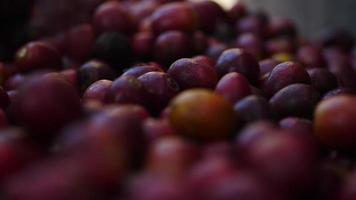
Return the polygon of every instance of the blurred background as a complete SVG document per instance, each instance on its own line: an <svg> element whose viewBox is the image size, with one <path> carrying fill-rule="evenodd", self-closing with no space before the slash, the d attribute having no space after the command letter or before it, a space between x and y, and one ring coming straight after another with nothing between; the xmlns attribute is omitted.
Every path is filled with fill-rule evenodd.
<svg viewBox="0 0 356 200"><path fill-rule="evenodd" d="M251 10L264 10L270 15L276 17L287 17L293 19L296 23L302 34L310 38L316 37L321 31L332 27L343 28L349 30L356 36L356 25L355 21L356 15L356 0L337 0L339 1L331 0L214 0L225 7L228 8L238 1L245 3Z"/></svg>
<svg viewBox="0 0 356 200"><path fill-rule="evenodd" d="M309 37L315 37L320 31L331 27L335 27L344 28L348 30L353 32L354 35L356 35L356 25L355 21L356 15L356 0L337 0L339 1L331 0L246 0L246 3L253 9L264 9L273 16L283 16L291 18L295 21L303 34Z"/></svg>
<svg viewBox="0 0 356 200"><path fill-rule="evenodd" d="M0 0L0 58L10 59L12 57L11 53L28 39L28 35L50 35L60 30L64 30L72 25L82 23L90 20L92 10L103 0L6 0ZM356 17L356 0L341 0L337 1L331 0L213 0L224 6L227 10L231 7L238 1L245 3L251 11L256 11L263 10L270 16L275 17L284 17L291 18L296 24L300 33L308 38L313 39L317 37L322 30L334 28L342 28L347 30L356 35L356 26L354 20ZM28 23L30 16L32 16L30 23ZM32 28L28 29L29 24ZM28 34L29 30L33 31Z"/></svg>

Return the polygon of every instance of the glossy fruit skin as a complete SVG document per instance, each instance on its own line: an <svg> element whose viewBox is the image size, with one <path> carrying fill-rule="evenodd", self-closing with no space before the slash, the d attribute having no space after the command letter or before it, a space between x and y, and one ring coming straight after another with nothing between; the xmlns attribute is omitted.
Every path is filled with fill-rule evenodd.
<svg viewBox="0 0 356 200"><path fill-rule="evenodd" d="M55 2L48 0L0 0L0 37L0 57L7 56L6 60L0 60L0 199L17 200L247 200L356 200L356 144L354 99L338 107L333 101L331 114L317 108L316 104L343 97L356 98L356 56L355 39L345 32L335 32L318 42L299 35L295 25L288 19L277 20L260 11L248 10L244 3L240 0L229 10L212 0L64 0ZM18 27L17 16L23 4L35 4L25 26ZM22 42L24 50L31 55L23 60L11 56ZM14 49L7 49L8 44L13 45ZM325 99L320 102L320 93ZM17 33L8 38L10 32ZM25 39L22 35L32 36Z"/></svg>
<svg viewBox="0 0 356 200"><path fill-rule="evenodd" d="M129 4L128 9L128 14L129 14L131 18L133 23L134 29L135 30L139 29L140 23L145 20L149 18L153 13L160 5L159 2L155 1L138 1L132 4Z"/></svg>
<svg viewBox="0 0 356 200"><path fill-rule="evenodd" d="M132 58L131 51L132 51L130 42L128 38L128 37L119 33L111 32L107 32L100 34L97 38L94 45L92 54L94 58L101 60L113 65L114 69L118 71L122 70L124 66L121 66L130 62Z"/></svg>
<svg viewBox="0 0 356 200"><path fill-rule="evenodd" d="M46 69L52 68L57 69L61 67L61 58L59 53L55 48L48 44L43 42L30 42L21 48L17 51L15 61L17 66L24 72L32 71L38 69Z"/></svg>
<svg viewBox="0 0 356 200"><path fill-rule="evenodd" d="M284 117L293 116L300 117L311 118L313 114L313 110L319 101L320 95L315 89L308 85L304 84L292 84L282 89L278 92L271 98L269 102L273 111L280 117Z"/></svg>
<svg viewBox="0 0 356 200"><path fill-rule="evenodd" d="M327 93L323 96L323 100L325 100L336 96L347 95L356 95L356 90L355 90L351 88L346 88L340 87L340 88L332 90Z"/></svg>
<svg viewBox="0 0 356 200"><path fill-rule="evenodd" d="M114 77L114 73L110 67L106 64L100 61L96 60L92 60L88 62L83 64L78 71L78 77L79 87L82 92L84 92L90 85L99 80L103 79L112 80Z"/></svg>
<svg viewBox="0 0 356 200"><path fill-rule="evenodd" d="M266 94L266 95L270 97L281 89L289 85L296 83L301 83L310 84L311 81L309 76L306 70L298 64L293 62L285 62L280 64L273 68L273 69L263 84L263 89Z"/></svg>
<svg viewBox="0 0 356 200"><path fill-rule="evenodd" d="M347 150L354 151L354 144L356 133L354 128L355 124L353 121L355 113L355 97L353 96L341 95L343 96L332 97L326 100L320 102L318 106L315 111L315 123L314 121L315 134L318 139L320 143L330 148L334 148L343 150Z"/></svg>
<svg viewBox="0 0 356 200"><path fill-rule="evenodd" d="M222 77L218 83L215 89L216 93L217 93L223 96L233 104L234 104L245 97L251 94L251 91L249 83L247 79L241 74L235 72L231 72Z"/></svg>
<svg viewBox="0 0 356 200"><path fill-rule="evenodd" d="M250 95L242 99L238 102L235 104L234 109L236 114L243 123L250 123L256 121L273 119L273 114L272 114L270 106L267 100L263 97L254 95Z"/></svg>
<svg viewBox="0 0 356 200"><path fill-rule="evenodd" d="M64 70L60 72L59 71L60 76L63 76L63 78L76 88L78 88L78 71L74 69L67 69L65 70Z"/></svg>
<svg viewBox="0 0 356 200"><path fill-rule="evenodd" d="M338 84L337 82L337 78L329 71L327 69L321 68L314 68L312 69L308 69L308 71L307 71L311 79L311 85L315 88L322 94L324 94L329 91L337 88Z"/></svg>
<svg viewBox="0 0 356 200"><path fill-rule="evenodd" d="M243 50L235 48L236 49L229 49L223 52L217 61L216 66L215 66L218 74L220 77L230 72L236 72L240 73L246 77L250 82L252 84L257 84L258 82L258 77L260 72L259 70L259 66L257 62L254 57Z"/></svg>
<svg viewBox="0 0 356 200"><path fill-rule="evenodd" d="M22 84L25 82L25 76L21 74L18 74L11 76L9 79L8 78L4 84L4 88L7 90L12 90L16 89Z"/></svg>
<svg viewBox="0 0 356 200"><path fill-rule="evenodd" d="M185 32L192 32L197 29L198 25L198 20L197 15L193 9L190 5L184 2L179 2L177 3L171 3L164 5L159 8L151 15L152 23L152 28L155 34L159 34L166 31L171 31L173 30Z"/></svg>
<svg viewBox="0 0 356 200"><path fill-rule="evenodd" d="M154 47L154 57L157 61L166 66L168 66L176 60L180 58L189 57L192 53L192 45L190 37L186 34L182 32L178 31L167 31L169 32L164 32L158 36L155 42Z"/></svg>
<svg viewBox="0 0 356 200"><path fill-rule="evenodd" d="M302 118L292 117L288 117L279 121L279 126L283 129L285 129L297 133L295 134L303 135L308 137L312 136L312 135L314 131L313 122L310 120Z"/></svg>
<svg viewBox="0 0 356 200"><path fill-rule="evenodd" d="M262 76L270 73L274 68L275 67L279 64L280 64L279 62L273 59L265 59L259 62L260 70L260 75L262 75Z"/></svg>
<svg viewBox="0 0 356 200"><path fill-rule="evenodd" d="M170 123L174 126L178 133L189 137L204 140L214 140L228 137L232 132L234 128L234 112L231 104L221 96L215 94L209 90L199 89L194 89L183 92L173 99L170 105L171 109L170 116Z"/></svg>
<svg viewBox="0 0 356 200"><path fill-rule="evenodd" d="M108 80L99 80L88 87L83 96L83 100L86 101L98 101L104 103L110 102L109 101L109 96L110 90L112 86L112 81Z"/></svg>
<svg viewBox="0 0 356 200"><path fill-rule="evenodd" d="M169 102L180 90L178 83L167 74L163 72L150 72L143 75L138 78L139 81L143 86L147 92L147 97L146 101L148 104L151 111L155 113L157 112L159 113L162 109L166 107Z"/></svg>
<svg viewBox="0 0 356 200"><path fill-rule="evenodd" d="M192 57L193 60L199 63L203 63L207 65L211 65L209 66L213 67L215 66L215 61L211 58L207 56L203 55L200 55Z"/></svg>
<svg viewBox="0 0 356 200"><path fill-rule="evenodd" d="M176 80L179 85L181 89L202 88L206 88L210 89L214 88L218 80L217 75L213 67L204 63L200 63L192 59L187 59L183 58L176 61L171 65L167 72L167 74L175 80Z"/></svg>
<svg viewBox="0 0 356 200"><path fill-rule="evenodd" d="M132 25L130 17L123 7L120 2L112 1L108 2L105 2L98 7L97 8L94 14L93 19L93 23L96 30L100 33L105 32L109 32L130 33L132 28Z"/></svg>
<svg viewBox="0 0 356 200"><path fill-rule="evenodd" d="M207 49L206 50L205 54L209 57L213 59L215 61L217 61L223 52L228 49L228 46L222 42L214 41L209 41L209 44Z"/></svg>
<svg viewBox="0 0 356 200"><path fill-rule="evenodd" d="M13 118L17 124L21 125L26 128L34 134L40 137L44 137L52 135L69 122L77 118L81 114L80 100L79 96L75 88L66 81L62 79L52 76L44 76L42 77L36 77L20 88L18 96L11 105L11 111Z"/></svg>
<svg viewBox="0 0 356 200"><path fill-rule="evenodd" d="M135 77L131 76L121 76L113 81L112 85L110 89L109 98L111 103L112 102L118 104L132 104L145 105L147 98L147 93L144 87L140 81Z"/></svg>
<svg viewBox="0 0 356 200"><path fill-rule="evenodd" d="M137 78L142 75L149 72L163 72L163 70L160 66L159 64L153 63L145 63L141 64L135 65L131 67L122 74L122 76L132 76L136 78Z"/></svg>

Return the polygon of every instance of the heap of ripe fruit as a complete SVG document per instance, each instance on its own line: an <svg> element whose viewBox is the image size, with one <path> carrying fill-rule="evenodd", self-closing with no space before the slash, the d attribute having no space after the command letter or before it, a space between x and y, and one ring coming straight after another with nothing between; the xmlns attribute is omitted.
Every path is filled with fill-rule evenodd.
<svg viewBox="0 0 356 200"><path fill-rule="evenodd" d="M126 0L128 1L105 1L96 6L89 22L29 42L19 49L11 62L0 63L0 191L1 199L16 200L92 200L100 199L135 200L356 200L356 168L354 171L356 146L356 53L353 49L353 38L341 30L322 35L318 41L309 41L300 37L293 23L285 19L271 19L262 12L250 13L242 3L238 3L230 10L225 10L212 1ZM61 21L71 20L73 16L62 17ZM34 16L35 22L41 18Z"/></svg>

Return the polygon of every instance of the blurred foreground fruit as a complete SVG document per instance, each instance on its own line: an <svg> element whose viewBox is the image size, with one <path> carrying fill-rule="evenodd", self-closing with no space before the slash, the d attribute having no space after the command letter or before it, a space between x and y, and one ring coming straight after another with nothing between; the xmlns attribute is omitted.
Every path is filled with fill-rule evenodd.
<svg viewBox="0 0 356 200"><path fill-rule="evenodd" d="M348 150L355 151L356 131L356 125L354 121L356 114L356 97L350 96L338 96L322 101L318 106L315 111L315 120L314 124L316 137L318 138L321 143L329 147L344 150Z"/></svg>
<svg viewBox="0 0 356 200"><path fill-rule="evenodd" d="M38 77L31 80L27 84L20 88L17 99L11 104L11 113L13 118L16 123L26 128L36 135L43 135L40 137L49 137L42 134L52 134L60 129L65 125L80 116L81 111L79 95L73 86L69 84L66 80L53 76L45 76L41 77Z"/></svg>

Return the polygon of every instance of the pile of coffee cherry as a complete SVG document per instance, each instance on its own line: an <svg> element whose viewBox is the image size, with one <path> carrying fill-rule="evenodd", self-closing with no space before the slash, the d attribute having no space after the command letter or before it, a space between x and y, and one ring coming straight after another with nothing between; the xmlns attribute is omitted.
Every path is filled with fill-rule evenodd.
<svg viewBox="0 0 356 200"><path fill-rule="evenodd" d="M149 0L104 1L83 1L70 11L58 14L44 9L52 4L42 4L33 13L32 22L40 27L36 37L19 48L11 61L0 61L0 198L6 200L241 200L356 200L356 169L354 169L356 150L356 53L353 49L354 37L342 30L326 31L314 41L304 39L298 32L293 22L283 18L271 18L262 11L251 12L239 1L229 11L210 0L198 1ZM64 29L72 21L84 22ZM92 12L82 10L95 4Z"/></svg>

